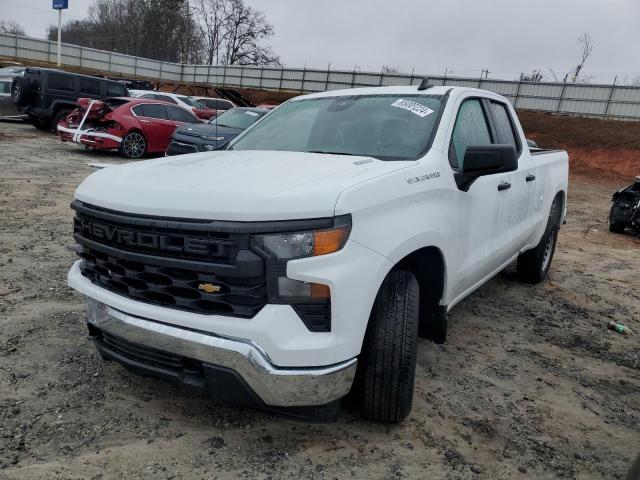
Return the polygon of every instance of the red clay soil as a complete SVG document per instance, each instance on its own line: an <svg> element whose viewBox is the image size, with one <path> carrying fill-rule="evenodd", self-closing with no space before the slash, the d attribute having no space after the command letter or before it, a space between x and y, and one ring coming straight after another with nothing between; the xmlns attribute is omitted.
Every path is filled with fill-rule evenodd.
<svg viewBox="0 0 640 480"><path fill-rule="evenodd" d="M555 148L568 150L570 158L570 169L572 173L610 177L634 177L640 174L640 122L628 121L608 120L523 111L518 113L527 137L534 140L543 148Z"/></svg>

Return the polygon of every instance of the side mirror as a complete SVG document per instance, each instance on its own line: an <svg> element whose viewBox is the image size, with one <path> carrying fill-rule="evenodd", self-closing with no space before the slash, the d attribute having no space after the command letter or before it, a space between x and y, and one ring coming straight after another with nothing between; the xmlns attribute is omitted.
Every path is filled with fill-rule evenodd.
<svg viewBox="0 0 640 480"><path fill-rule="evenodd" d="M518 161L516 149L513 145L499 144L491 144L493 145L470 146L466 150L461 170L455 174L455 179L459 189L467 192L469 188L476 179L482 176L514 171L518 169Z"/></svg>

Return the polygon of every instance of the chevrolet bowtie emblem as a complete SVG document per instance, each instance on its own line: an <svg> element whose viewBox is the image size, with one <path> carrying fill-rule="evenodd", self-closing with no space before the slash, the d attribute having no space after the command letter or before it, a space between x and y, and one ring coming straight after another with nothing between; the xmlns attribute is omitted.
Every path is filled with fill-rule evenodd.
<svg viewBox="0 0 640 480"><path fill-rule="evenodd" d="M198 289L204 292L209 293L215 293L220 292L222 287L218 285L210 284L212 283L202 283L198 285Z"/></svg>

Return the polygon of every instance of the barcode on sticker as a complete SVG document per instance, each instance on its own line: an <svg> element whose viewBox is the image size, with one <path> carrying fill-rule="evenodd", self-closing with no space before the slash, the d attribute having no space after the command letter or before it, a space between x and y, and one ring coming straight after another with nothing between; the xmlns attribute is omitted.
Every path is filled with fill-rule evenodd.
<svg viewBox="0 0 640 480"><path fill-rule="evenodd" d="M394 102L391 106L401 108L410 111L415 114L421 117L425 117L433 113L433 110L419 103L408 100L403 99L399 99Z"/></svg>

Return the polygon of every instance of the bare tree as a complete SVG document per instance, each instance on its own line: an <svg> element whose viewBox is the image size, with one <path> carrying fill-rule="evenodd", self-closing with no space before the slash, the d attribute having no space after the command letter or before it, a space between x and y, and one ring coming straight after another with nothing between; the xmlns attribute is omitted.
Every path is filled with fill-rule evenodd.
<svg viewBox="0 0 640 480"><path fill-rule="evenodd" d="M395 66L387 65L383 65L382 70L382 74L395 74L399 73L399 68Z"/></svg>
<svg viewBox="0 0 640 480"><path fill-rule="evenodd" d="M199 0L196 7L202 39L205 61L210 65L217 64L219 63L219 58L220 48L225 37L225 33L224 28L226 24L228 13L228 2L225 0Z"/></svg>
<svg viewBox="0 0 640 480"><path fill-rule="evenodd" d="M201 50L199 29L192 14L188 0L95 0L89 11L89 18L69 22L64 25L62 35L66 42L105 50L109 50L152 59L175 62L199 62ZM57 27L51 26L48 30L48 39L56 39Z"/></svg>
<svg viewBox="0 0 640 480"><path fill-rule="evenodd" d="M273 35L273 26L267 22L264 14L244 4L244 0L228 0L229 11L224 24L225 31L223 40L225 45L223 63L227 65L237 64L242 65L280 65L280 58L272 52L271 48L260 45L260 41Z"/></svg>
<svg viewBox="0 0 640 480"><path fill-rule="evenodd" d="M16 35L25 36L26 33L23 27L17 23L13 21L0 21L0 33L6 33Z"/></svg>
<svg viewBox="0 0 640 480"><path fill-rule="evenodd" d="M586 61L592 52L593 48L593 43L590 34L586 33L578 39L581 51L581 55L579 63L573 71L572 79L572 83L574 83L578 80L580 73L583 68Z"/></svg>
<svg viewBox="0 0 640 480"><path fill-rule="evenodd" d="M638 76L631 80L631 85L635 87L640 87L640 76Z"/></svg>

